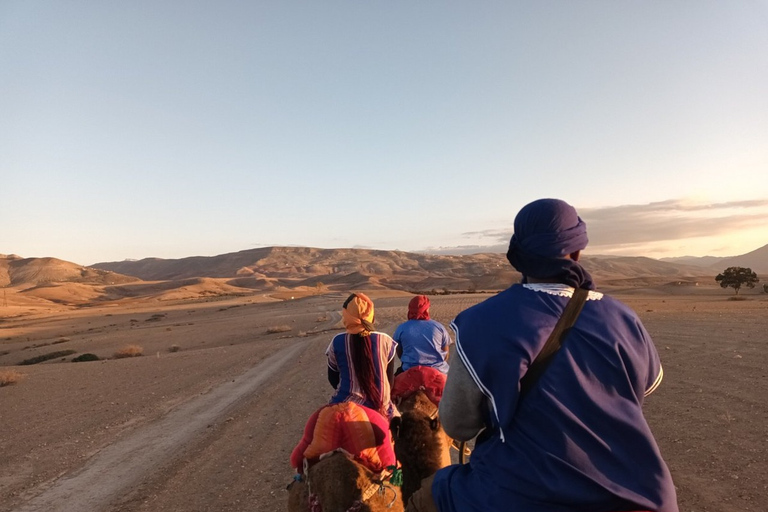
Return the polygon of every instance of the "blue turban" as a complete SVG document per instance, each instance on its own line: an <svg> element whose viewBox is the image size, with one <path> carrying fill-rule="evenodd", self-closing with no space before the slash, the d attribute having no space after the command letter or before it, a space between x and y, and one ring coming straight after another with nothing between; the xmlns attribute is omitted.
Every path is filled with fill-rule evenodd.
<svg viewBox="0 0 768 512"><path fill-rule="evenodd" d="M561 200L553 199L541 199L528 204L520 210L514 221L514 233L510 241L507 258L514 268L522 274L525 282L527 277L542 279L552 279L575 288L595 289L591 276L578 262L565 256L585 248L588 242L586 226L573 207Z"/></svg>

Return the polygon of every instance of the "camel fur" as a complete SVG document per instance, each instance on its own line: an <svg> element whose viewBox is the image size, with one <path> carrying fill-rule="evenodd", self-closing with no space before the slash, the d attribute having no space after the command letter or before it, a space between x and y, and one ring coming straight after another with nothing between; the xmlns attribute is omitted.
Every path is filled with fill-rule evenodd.
<svg viewBox="0 0 768 512"><path fill-rule="evenodd" d="M323 512L403 512L404 508L399 488L386 483L383 489L376 480L376 475L364 466L356 462L343 452L333 452L310 467L303 481L294 481L289 485L288 512L306 512L310 510L309 499L315 496ZM374 493L364 501L363 494L367 489ZM371 488L372 483L375 487Z"/></svg>
<svg viewBox="0 0 768 512"><path fill-rule="evenodd" d="M443 430L437 415L437 407L423 391L418 391L403 399L398 406L402 416L393 418L390 425L395 446L395 454L402 467L403 478L402 491L403 502L406 503L412 494L420 488L422 480L432 475L438 470L451 464L450 451L451 440Z"/></svg>

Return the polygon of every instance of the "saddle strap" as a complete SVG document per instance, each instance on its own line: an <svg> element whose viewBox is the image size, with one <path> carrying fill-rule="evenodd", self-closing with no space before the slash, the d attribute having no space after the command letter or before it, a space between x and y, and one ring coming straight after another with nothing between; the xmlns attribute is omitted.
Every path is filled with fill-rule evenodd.
<svg viewBox="0 0 768 512"><path fill-rule="evenodd" d="M572 296L569 300L562 314L542 349L531 364L520 382L520 397L525 396L535 384L544 372L556 353L558 352L569 331L576 321L588 297L589 290L576 288Z"/></svg>

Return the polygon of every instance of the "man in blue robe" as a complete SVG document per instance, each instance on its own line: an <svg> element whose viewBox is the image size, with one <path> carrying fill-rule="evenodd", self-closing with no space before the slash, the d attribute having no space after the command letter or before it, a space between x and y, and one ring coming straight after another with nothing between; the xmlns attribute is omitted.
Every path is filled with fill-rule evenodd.
<svg viewBox="0 0 768 512"><path fill-rule="evenodd" d="M620 302L594 290L591 277L579 263L580 252L587 244L586 226L573 207L557 199L541 199L526 206L517 214L507 259L523 276L522 282L459 314L451 325L456 334L456 351L438 412L447 435L459 440L469 440L480 434L469 464L449 466L437 472L409 502L407 511L472 512L609 512L632 511L679 512L672 478L642 412L643 399L659 385L663 374L657 351L636 314ZM523 397L519 383L541 350L576 288L589 289L586 304L545 371Z"/></svg>

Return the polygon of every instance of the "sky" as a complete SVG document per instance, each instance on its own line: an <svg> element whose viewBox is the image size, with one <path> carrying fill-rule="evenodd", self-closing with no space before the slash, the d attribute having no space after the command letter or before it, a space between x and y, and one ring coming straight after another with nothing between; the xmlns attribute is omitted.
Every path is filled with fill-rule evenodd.
<svg viewBox="0 0 768 512"><path fill-rule="evenodd" d="M768 0L438 1L161 1L82 1L4 0L0 2L0 253L31 257L50 256L86 265L128 259L208 256L273 245L424 251L504 250L518 209L534 199L553 196L570 202L587 224L591 244L584 253L660 257L741 255L768 243Z"/></svg>

